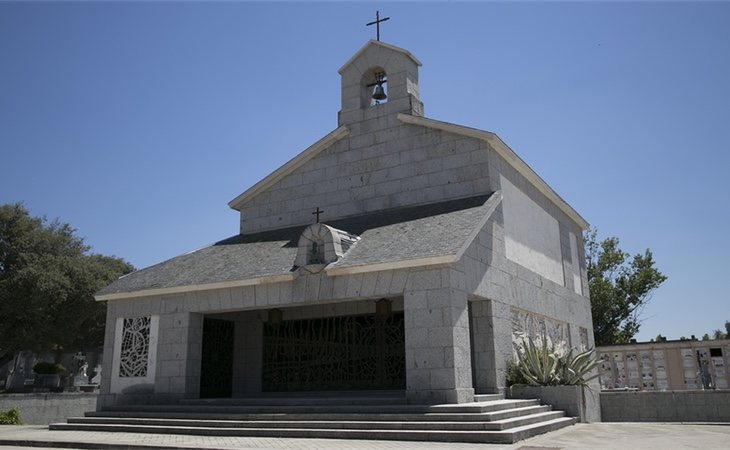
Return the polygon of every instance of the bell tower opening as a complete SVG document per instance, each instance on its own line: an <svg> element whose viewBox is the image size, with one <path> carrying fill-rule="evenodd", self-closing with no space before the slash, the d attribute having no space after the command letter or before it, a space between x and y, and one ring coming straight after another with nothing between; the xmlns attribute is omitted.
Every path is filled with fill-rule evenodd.
<svg viewBox="0 0 730 450"><path fill-rule="evenodd" d="M388 89L388 81L386 73L383 68L376 66L366 71L363 75L361 84L363 87L361 104L365 107L373 106L385 103L388 101L388 97L387 93Z"/></svg>
<svg viewBox="0 0 730 450"><path fill-rule="evenodd" d="M342 108L339 113L338 125L353 124L385 115L402 113L419 116L423 116L423 105L419 98L418 75L419 61L407 51L383 42L370 40L340 68L342 93Z"/></svg>

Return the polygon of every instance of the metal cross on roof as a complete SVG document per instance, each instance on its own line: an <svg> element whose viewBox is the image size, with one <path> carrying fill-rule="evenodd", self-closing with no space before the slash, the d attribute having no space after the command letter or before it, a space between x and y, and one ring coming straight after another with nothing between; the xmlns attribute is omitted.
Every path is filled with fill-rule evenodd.
<svg viewBox="0 0 730 450"><path fill-rule="evenodd" d="M312 215L316 215L316 223L319 223L320 219L319 217L321 213L325 212L318 207L317 207L315 211L315 212L312 213Z"/></svg>
<svg viewBox="0 0 730 450"><path fill-rule="evenodd" d="M376 32L377 40L380 41L380 31L379 29L380 23L388 20L391 18L387 17L382 19L380 19L379 15L379 11L376 11L376 21L371 22L366 24L366 26L370 26L374 24L376 25Z"/></svg>

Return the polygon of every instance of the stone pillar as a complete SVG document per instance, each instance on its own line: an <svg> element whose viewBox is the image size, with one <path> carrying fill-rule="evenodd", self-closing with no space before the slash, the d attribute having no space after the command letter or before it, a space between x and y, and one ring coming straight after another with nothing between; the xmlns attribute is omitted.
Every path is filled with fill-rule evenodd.
<svg viewBox="0 0 730 450"><path fill-rule="evenodd" d="M491 316L491 303L486 300L477 300L471 302L471 337L472 353L473 357L472 361L474 376L474 387L476 392L481 394L486 393L498 393L497 384L498 386L495 362L494 339Z"/></svg>
<svg viewBox="0 0 730 450"><path fill-rule="evenodd" d="M155 393L177 398L199 398L203 326L203 314L184 312L178 312L161 316L160 337L159 341L160 347L157 376L155 382Z"/></svg>
<svg viewBox="0 0 730 450"><path fill-rule="evenodd" d="M469 338L469 324L466 293L450 288L419 290L414 285L414 289L406 291L404 297L406 364L406 393L409 403L461 403L473 401L474 390L472 386Z"/></svg>
<svg viewBox="0 0 730 450"><path fill-rule="evenodd" d="M99 395L97 401L97 410L101 410L104 407L114 404L116 396L111 394L111 377L113 361L116 315L116 302L107 302L106 322L104 338L103 356L102 363L102 380Z"/></svg>
<svg viewBox="0 0 730 450"><path fill-rule="evenodd" d="M503 393L507 390L506 377L508 363L513 357L513 344L512 340L513 330L510 306L505 303L494 300L489 300L491 316L490 316L493 345L493 350L494 378L490 380L490 383L496 383L488 386L489 391L495 393Z"/></svg>

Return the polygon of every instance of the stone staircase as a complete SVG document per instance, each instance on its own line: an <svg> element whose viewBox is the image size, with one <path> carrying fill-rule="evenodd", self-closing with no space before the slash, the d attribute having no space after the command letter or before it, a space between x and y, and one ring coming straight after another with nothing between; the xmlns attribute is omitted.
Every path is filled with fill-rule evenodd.
<svg viewBox="0 0 730 450"><path fill-rule="evenodd" d="M273 397L234 399L185 400L176 405L137 405L109 407L99 411L86 413L85 417L69 418L67 422L48 425L50 430L105 431L221 436L315 438L494 443L512 443L529 437L558 429L575 423L575 419L540 403L536 400L508 400L499 395L476 395L473 403L434 405L408 405L402 392L390 393L378 393L329 396Z"/></svg>

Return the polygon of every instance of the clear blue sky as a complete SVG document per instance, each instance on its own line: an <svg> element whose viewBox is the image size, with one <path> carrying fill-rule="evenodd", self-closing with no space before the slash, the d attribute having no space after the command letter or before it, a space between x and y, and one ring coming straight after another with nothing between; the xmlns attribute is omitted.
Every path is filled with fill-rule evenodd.
<svg viewBox="0 0 730 450"><path fill-rule="evenodd" d="M649 247L669 280L655 293L639 338L645 341L659 333L672 338L710 332L729 320L728 275L730 205L730 3L598 3L594 2L484 3L261 3L231 2L212 3L0 2L0 203L22 201L35 213L71 223L97 253L120 256L141 268L238 233L238 215L226 203L336 126L340 90L338 68L375 33L364 26L378 9L391 18L382 28L383 41L408 49L421 60L421 94L427 116L495 132L605 236L619 236L623 249L635 254Z"/></svg>

